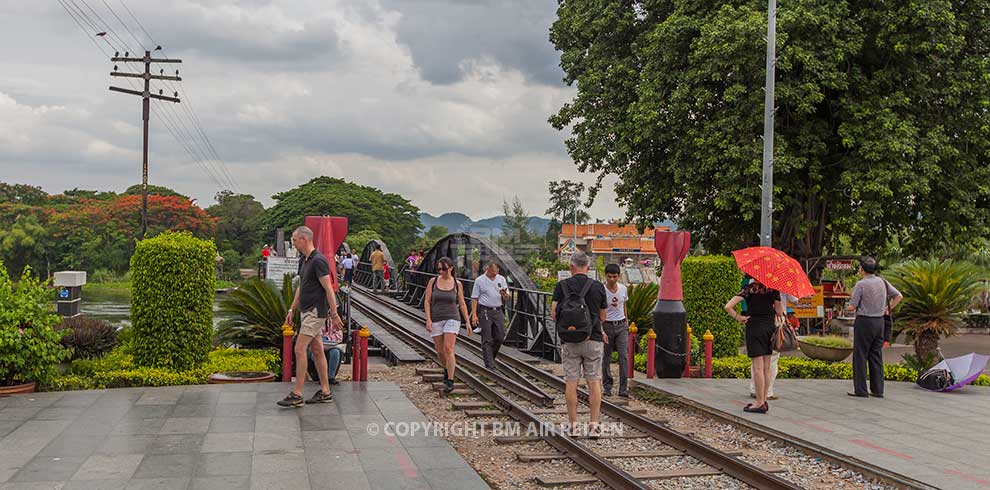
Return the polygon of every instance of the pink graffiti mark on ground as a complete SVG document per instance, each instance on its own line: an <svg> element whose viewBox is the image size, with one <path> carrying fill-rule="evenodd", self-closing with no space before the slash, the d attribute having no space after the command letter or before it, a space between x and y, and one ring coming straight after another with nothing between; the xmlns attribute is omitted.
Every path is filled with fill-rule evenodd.
<svg viewBox="0 0 990 490"><path fill-rule="evenodd" d="M876 450L902 459L909 460L913 460L912 456L902 453L896 451L882 446L877 445L865 440L859 439L849 439L852 443Z"/></svg>
<svg viewBox="0 0 990 490"><path fill-rule="evenodd" d="M407 454L404 453L397 456L397 461L399 465L403 470L404 474L407 478L414 478L418 476L418 472L415 466L412 462L410 458Z"/></svg>
<svg viewBox="0 0 990 490"><path fill-rule="evenodd" d="M949 475L956 476L963 479L980 485L986 487L990 487L990 480L985 480L965 473L957 470L945 469L943 472Z"/></svg>
<svg viewBox="0 0 990 490"><path fill-rule="evenodd" d="M805 427L810 428L819 432L828 433L832 433L832 430L800 419L796 419L789 417L780 417L781 419L795 424L801 426Z"/></svg>

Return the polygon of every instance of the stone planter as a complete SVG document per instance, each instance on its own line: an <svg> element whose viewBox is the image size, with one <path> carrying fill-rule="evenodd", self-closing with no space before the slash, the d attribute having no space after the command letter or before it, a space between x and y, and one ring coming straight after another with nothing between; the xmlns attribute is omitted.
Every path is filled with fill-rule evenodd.
<svg viewBox="0 0 990 490"><path fill-rule="evenodd" d="M836 362L844 360L853 352L853 348L843 348L820 346L804 342L800 336L798 342L800 350L809 358L831 362Z"/></svg>
<svg viewBox="0 0 990 490"><path fill-rule="evenodd" d="M35 392L36 385L35 381L23 384L10 386L0 386L0 396L10 395L14 394L31 393Z"/></svg>
<svg viewBox="0 0 990 490"><path fill-rule="evenodd" d="M215 373L209 376L208 381L209 384L229 384L252 383L270 382L275 380L275 374L270 372L234 371L226 372Z"/></svg>

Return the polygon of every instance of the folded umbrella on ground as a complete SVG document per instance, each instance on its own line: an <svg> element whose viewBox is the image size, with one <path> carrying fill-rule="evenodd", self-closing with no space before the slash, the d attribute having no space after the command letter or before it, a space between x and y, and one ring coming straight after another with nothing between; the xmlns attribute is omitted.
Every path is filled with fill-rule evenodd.
<svg viewBox="0 0 990 490"><path fill-rule="evenodd" d="M972 353L961 356L943 360L919 376L917 384L923 388L932 391L953 391L969 384L976 380L985 369L990 361L990 355Z"/></svg>

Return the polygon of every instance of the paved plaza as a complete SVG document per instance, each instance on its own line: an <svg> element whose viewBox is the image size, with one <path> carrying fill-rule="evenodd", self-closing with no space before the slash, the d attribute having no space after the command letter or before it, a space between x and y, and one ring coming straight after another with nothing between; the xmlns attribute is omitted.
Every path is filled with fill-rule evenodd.
<svg viewBox="0 0 990 490"><path fill-rule="evenodd" d="M404 395L394 382L342 383L334 388L335 402L285 410L274 404L290 390L289 384L279 383L142 388L29 394L0 398L0 490L119 490L123 489L200 490L255 489L259 490L374 489L470 490L490 488L445 439L422 434L398 438L384 435L385 423L428 420ZM307 385L304 395L310 396L319 387Z"/></svg>
<svg viewBox="0 0 990 490"><path fill-rule="evenodd" d="M681 397L693 404L727 417L758 425L842 455L842 459L862 461L934 487L955 490L990 488L990 426L987 422L990 411L990 388L970 386L951 393L931 393L905 382L886 382L884 399L850 397L845 394L852 389L851 381L779 379L775 383L775 392L781 399L770 402L771 410L765 415L744 413L741 408L750 402L748 380L730 379L655 379L636 378L635 383Z"/></svg>

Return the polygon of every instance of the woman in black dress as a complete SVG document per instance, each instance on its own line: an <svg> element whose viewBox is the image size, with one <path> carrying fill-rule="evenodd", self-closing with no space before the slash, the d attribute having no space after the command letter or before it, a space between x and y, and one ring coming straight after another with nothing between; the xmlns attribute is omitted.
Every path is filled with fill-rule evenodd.
<svg viewBox="0 0 990 490"><path fill-rule="evenodd" d="M740 290L725 306L727 313L744 326L747 355L752 359L752 375L756 390L756 402L745 407L743 411L755 413L764 413L768 412L767 393L767 381L770 376L771 356L772 352L771 339L775 329L775 317L785 315L779 291L770 288L758 282L754 279ZM744 300L746 301L749 317L736 313L735 306Z"/></svg>

